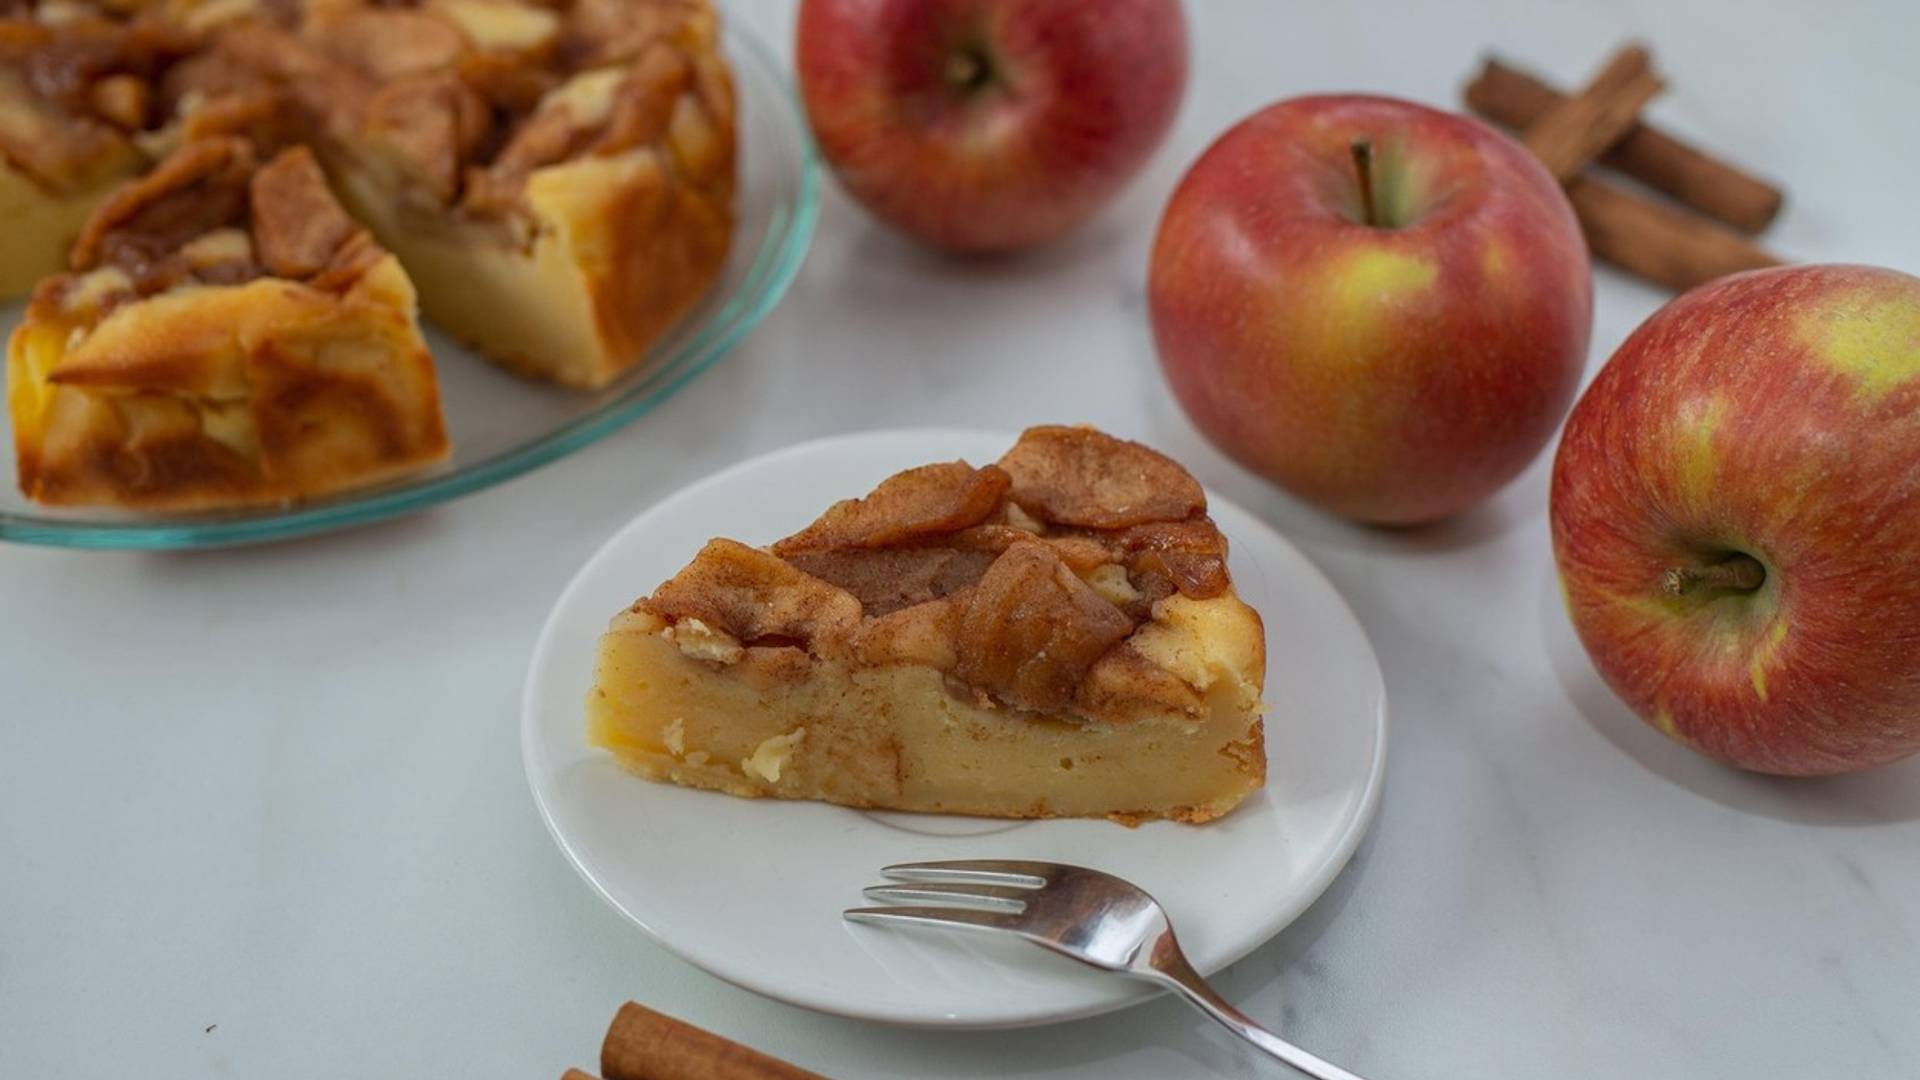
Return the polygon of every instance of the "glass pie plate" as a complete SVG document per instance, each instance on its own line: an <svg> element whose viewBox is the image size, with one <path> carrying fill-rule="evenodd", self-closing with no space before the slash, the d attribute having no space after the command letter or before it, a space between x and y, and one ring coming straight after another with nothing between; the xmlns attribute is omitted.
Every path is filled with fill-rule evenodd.
<svg viewBox="0 0 1920 1080"><path fill-rule="evenodd" d="M796 97L772 49L749 30L729 24L724 41L734 71L738 109L738 182L736 230L728 263L704 302L653 348L643 363L608 387L594 392L571 391L517 377L487 362L426 324L426 337L435 357L446 418L454 446L450 461L392 482L298 504L186 515L138 514L104 508L39 507L21 495L14 480L12 423L0 408L0 441L7 463L0 471L0 540L85 548L174 549L231 545L292 538L409 513L500 483L580 449L632 422L674 394L738 343L776 305L803 261L817 215L821 167ZM10 333L25 305L17 302L0 307L0 326Z"/></svg>

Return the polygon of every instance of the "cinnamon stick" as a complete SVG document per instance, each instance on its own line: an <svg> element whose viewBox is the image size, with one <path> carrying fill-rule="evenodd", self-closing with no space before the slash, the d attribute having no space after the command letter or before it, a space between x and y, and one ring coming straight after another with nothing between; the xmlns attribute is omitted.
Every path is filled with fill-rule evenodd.
<svg viewBox="0 0 1920 1080"><path fill-rule="evenodd" d="M621 1007L610 1026L602 1048L601 1069L606 1080L827 1080L818 1075L630 1001Z"/></svg>
<svg viewBox="0 0 1920 1080"><path fill-rule="evenodd" d="M1779 212L1784 197L1779 189L1697 149L1643 121L1635 125L1599 159L1602 164L1614 168L1683 203L1743 231L1754 234L1768 226ZM1488 58L1479 74L1465 87L1464 99L1470 108L1493 121L1517 130L1526 130L1566 98L1550 85L1498 59Z"/></svg>
<svg viewBox="0 0 1920 1080"><path fill-rule="evenodd" d="M1779 264L1781 260L1732 231L1703 217L1680 211L1601 181L1582 177L1567 184L1566 192L1581 222L1593 254L1638 275L1676 290L1684 290L1725 274Z"/></svg>
<svg viewBox="0 0 1920 1080"><path fill-rule="evenodd" d="M1620 49L1580 93L1563 99L1526 128L1523 142L1562 184L1572 179L1635 124L1640 108L1663 88L1663 82L1651 70L1648 49L1636 44Z"/></svg>

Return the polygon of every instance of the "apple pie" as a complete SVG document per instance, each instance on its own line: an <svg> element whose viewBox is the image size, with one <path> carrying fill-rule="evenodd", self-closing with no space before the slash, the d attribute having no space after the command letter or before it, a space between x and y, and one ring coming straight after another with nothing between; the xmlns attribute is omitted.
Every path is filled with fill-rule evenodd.
<svg viewBox="0 0 1920 1080"><path fill-rule="evenodd" d="M22 491L43 503L105 503L146 510L196 510L308 498L391 477L447 455L433 370L415 325L415 304L450 334L519 372L580 388L598 388L631 368L714 284L733 231L734 99L709 0L15 0L0 7L0 292L37 288L10 349L8 390Z"/></svg>
<svg viewBox="0 0 1920 1080"><path fill-rule="evenodd" d="M312 155L304 146L266 147L246 135L227 131L193 137L144 177L110 196L91 216L71 254L74 271L41 283L9 345L7 378L20 486L32 498L50 504L110 504L143 509L189 510L288 501L369 483L440 460L449 452L431 360L416 323L414 292L396 260L350 219L332 196Z"/></svg>
<svg viewBox="0 0 1920 1080"><path fill-rule="evenodd" d="M1197 823L1224 815L1265 782L1261 702L1265 639L1258 615L1235 595L1226 566L1226 542L1207 514L1203 490L1181 466L1146 447L1082 427L1032 428L995 464L940 463L899 472L865 497L836 504L811 526L766 548L714 539L680 573L616 618L602 638L587 707L588 738L642 777L737 795L822 800L847 806L1004 817L1105 816L1128 823L1161 818Z"/></svg>

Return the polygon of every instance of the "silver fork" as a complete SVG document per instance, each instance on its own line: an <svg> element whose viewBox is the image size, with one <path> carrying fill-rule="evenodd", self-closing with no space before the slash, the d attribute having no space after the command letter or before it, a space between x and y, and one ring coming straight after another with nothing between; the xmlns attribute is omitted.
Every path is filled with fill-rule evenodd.
<svg viewBox="0 0 1920 1080"><path fill-rule="evenodd" d="M1040 861L956 860L898 864L882 868L882 875L900 884L872 885L863 891L869 899L907 906L853 908L842 913L851 921L971 929L1010 933L1072 959L1171 988L1218 1023L1272 1057L1317 1080L1358 1080L1362 1078L1287 1042L1251 1020L1213 990L1184 957L1164 909L1147 892L1116 876L1076 866Z"/></svg>

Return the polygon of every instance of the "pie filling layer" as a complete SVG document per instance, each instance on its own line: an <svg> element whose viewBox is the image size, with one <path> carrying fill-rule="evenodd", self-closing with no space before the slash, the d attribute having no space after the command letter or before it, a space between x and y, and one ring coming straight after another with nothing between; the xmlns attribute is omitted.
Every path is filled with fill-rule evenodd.
<svg viewBox="0 0 1920 1080"><path fill-rule="evenodd" d="M951 687L942 672L921 665L856 666L781 652L739 660L736 669L682 652L659 620L643 613L624 617L602 640L595 692L589 703L589 739L640 776L741 796L816 799L857 807L1020 818L1087 816L1203 822L1224 814L1260 785L1264 770L1258 719L1258 675L1247 656L1206 654L1204 710L1198 717L1166 713L1115 723L1001 707ZM1202 616L1227 631L1213 641L1195 638L1186 647L1203 652L1258 632L1236 600L1199 601L1227 609Z"/></svg>

